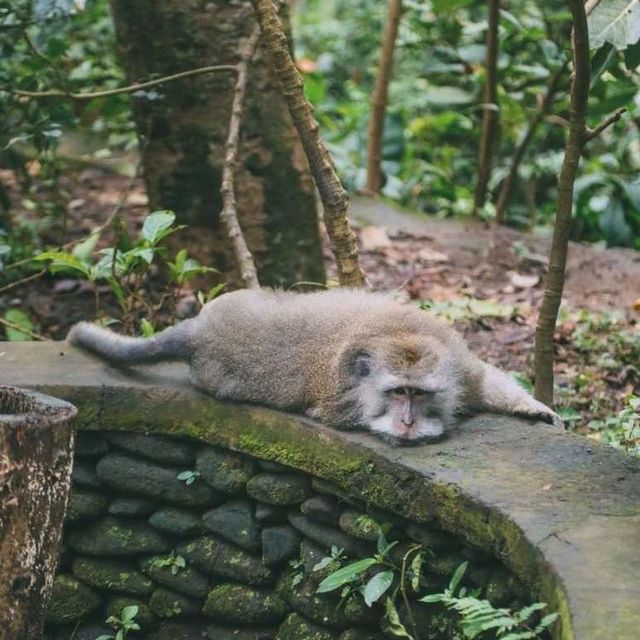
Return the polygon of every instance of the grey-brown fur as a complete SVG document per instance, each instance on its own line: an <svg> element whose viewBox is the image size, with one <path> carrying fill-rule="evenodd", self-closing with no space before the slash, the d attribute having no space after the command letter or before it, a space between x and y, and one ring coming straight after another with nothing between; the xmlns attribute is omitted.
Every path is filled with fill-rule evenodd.
<svg viewBox="0 0 640 640"><path fill-rule="evenodd" d="M285 410L303 412L340 428L364 427L387 432L387 427L375 428L376 415L384 412L390 402L377 389L388 380L401 380L398 384L429 388L428 396L420 405L425 416L439 416L446 428L458 415L485 411L526 415L552 422L556 414L527 394L506 375L472 355L459 334L412 305L398 303L385 295L344 289L307 294L265 290L245 290L227 294L206 305L199 315L148 339L126 338L85 322L73 327L68 339L114 363L127 365L173 359L189 361L191 380L198 387L222 399L258 403Z"/></svg>

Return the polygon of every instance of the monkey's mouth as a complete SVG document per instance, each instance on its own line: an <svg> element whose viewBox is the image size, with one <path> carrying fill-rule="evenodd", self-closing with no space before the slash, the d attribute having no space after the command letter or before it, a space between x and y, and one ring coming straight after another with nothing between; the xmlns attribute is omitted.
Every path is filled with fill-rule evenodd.
<svg viewBox="0 0 640 640"><path fill-rule="evenodd" d="M443 432L438 435L431 435L427 434L414 437L401 437L388 434L383 434L379 433L377 434L386 442L392 446L397 447L410 447L429 444L435 444L441 442L447 438L447 432Z"/></svg>
<svg viewBox="0 0 640 640"><path fill-rule="evenodd" d="M441 417L433 415L429 417L423 416L419 422L409 427L398 423L387 415L382 418L370 420L368 426L371 431L393 446L412 446L422 444L432 444L440 441L445 437L446 427L445 422Z"/></svg>

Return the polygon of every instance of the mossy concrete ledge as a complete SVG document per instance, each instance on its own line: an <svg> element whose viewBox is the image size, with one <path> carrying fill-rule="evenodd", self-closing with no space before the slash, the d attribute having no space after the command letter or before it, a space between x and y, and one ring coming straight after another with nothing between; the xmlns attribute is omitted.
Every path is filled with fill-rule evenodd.
<svg viewBox="0 0 640 640"><path fill-rule="evenodd" d="M373 506L395 512L416 522L438 521L440 526L487 550L503 562L528 586L534 596L547 602L562 615L552 635L559 640L637 640L640 627L640 470L638 461L582 437L561 433L545 425L486 415L467 421L443 443L409 448L391 448L368 434L338 432L302 418L266 409L221 403L189 387L185 366L167 365L126 371L113 368L62 343L4 343L0 349L0 382L34 389L70 401L79 408L78 428L89 430L121 430L186 436L301 470L332 483Z"/></svg>

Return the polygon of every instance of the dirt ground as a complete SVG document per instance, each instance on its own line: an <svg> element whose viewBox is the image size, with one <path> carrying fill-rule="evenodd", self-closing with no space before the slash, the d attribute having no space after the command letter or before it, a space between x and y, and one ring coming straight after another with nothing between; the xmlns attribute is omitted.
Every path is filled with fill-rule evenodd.
<svg viewBox="0 0 640 640"><path fill-rule="evenodd" d="M407 211L378 200L356 197L352 200L351 213L361 249L361 259L372 289L396 291L403 296L428 303L432 311L453 321L478 355L503 368L531 377L534 333L538 307L542 297L546 258L550 242L549 235L526 234L507 228L495 229L476 221L442 220ZM557 376L560 403L580 411L581 424L619 411L627 394L640 392L640 366L633 341L638 332L640 285L640 251L571 244L562 314L557 333ZM55 244L85 237L117 208L132 231L138 230L148 210L142 184L104 169L89 167L63 179L66 215L64 239L61 222L51 225L46 234L47 241ZM51 278L48 274L16 286L0 288L1 308L18 307L27 311L34 322L35 330L46 338L63 339L70 325L81 319L95 317L94 295L89 285L67 277ZM16 206L14 217L34 217L23 201L15 175L9 171L0 171L2 183L9 186ZM603 369L602 360L613 348L609 342L623 335L622 345ZM105 287L102 291L106 311L117 313ZM328 276L336 274L330 251L325 245ZM194 293L186 289L182 294L187 314ZM49 197L43 186L29 197L32 201ZM612 324L593 321L602 316L615 318ZM101 242L108 245L111 239L106 232Z"/></svg>

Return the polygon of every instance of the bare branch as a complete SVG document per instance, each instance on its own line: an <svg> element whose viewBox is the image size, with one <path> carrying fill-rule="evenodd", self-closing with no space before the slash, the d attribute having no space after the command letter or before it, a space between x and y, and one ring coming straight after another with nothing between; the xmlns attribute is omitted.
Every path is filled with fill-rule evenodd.
<svg viewBox="0 0 640 640"><path fill-rule="evenodd" d="M36 280L43 276L47 272L46 268L35 273L10 283L0 288L0 293L10 290L28 282ZM21 261L21 263L31 262L32 258L25 261Z"/></svg>
<svg viewBox="0 0 640 640"><path fill-rule="evenodd" d="M545 118L545 121L550 124L554 124L562 127L568 129L570 128L570 121L563 117L555 114L551 114Z"/></svg>
<svg viewBox="0 0 640 640"><path fill-rule="evenodd" d="M252 0L274 73L278 77L283 95L307 156L323 205L323 215L337 265L340 282L343 286L357 287L364 285L364 275L358 262L358 252L353 233L348 222L347 214L349 198L337 174L333 161L319 134L319 126L314 117L312 107L304 96L302 79L292 59L287 40L271 0Z"/></svg>
<svg viewBox="0 0 640 640"><path fill-rule="evenodd" d="M372 194L379 194L381 183L381 150L384 127L384 118L387 104L388 90L391 74L395 44L402 10L402 0L389 0L388 7L387 19L382 42L379 67L372 96L372 107L368 130L368 143L366 191Z"/></svg>
<svg viewBox="0 0 640 640"><path fill-rule="evenodd" d="M221 219L225 226L240 270L242 280L246 288L260 288L253 257L247 245L238 220L236 204L234 174L237 163L240 127L243 111L243 104L246 91L248 66L255 53L260 37L260 29L257 25L248 40L242 52L238 68L236 83L234 89L228 135L225 148L226 150L222 176L221 189L223 204Z"/></svg>
<svg viewBox="0 0 640 640"><path fill-rule="evenodd" d="M599 125L592 129L588 128L587 130L586 139L587 142L591 140L596 137L611 125L620 120L621 116L627 111L626 108L619 108L618 110L603 120Z"/></svg>
<svg viewBox="0 0 640 640"><path fill-rule="evenodd" d="M133 92L153 87L164 83L208 73L237 71L237 65L218 65L216 66L207 66L189 70L147 81L109 90L98 91L83 93L75 93L57 89L53 89L46 91L30 91L15 89L3 86L0 89L18 96L31 98L64 97L71 99L80 101L106 97Z"/></svg>
<svg viewBox="0 0 640 640"><path fill-rule="evenodd" d="M45 341L48 339L41 335L23 327L18 324L5 319L5 318L0 317L0 324L8 328L22 333L29 336L34 339L40 341Z"/></svg>

